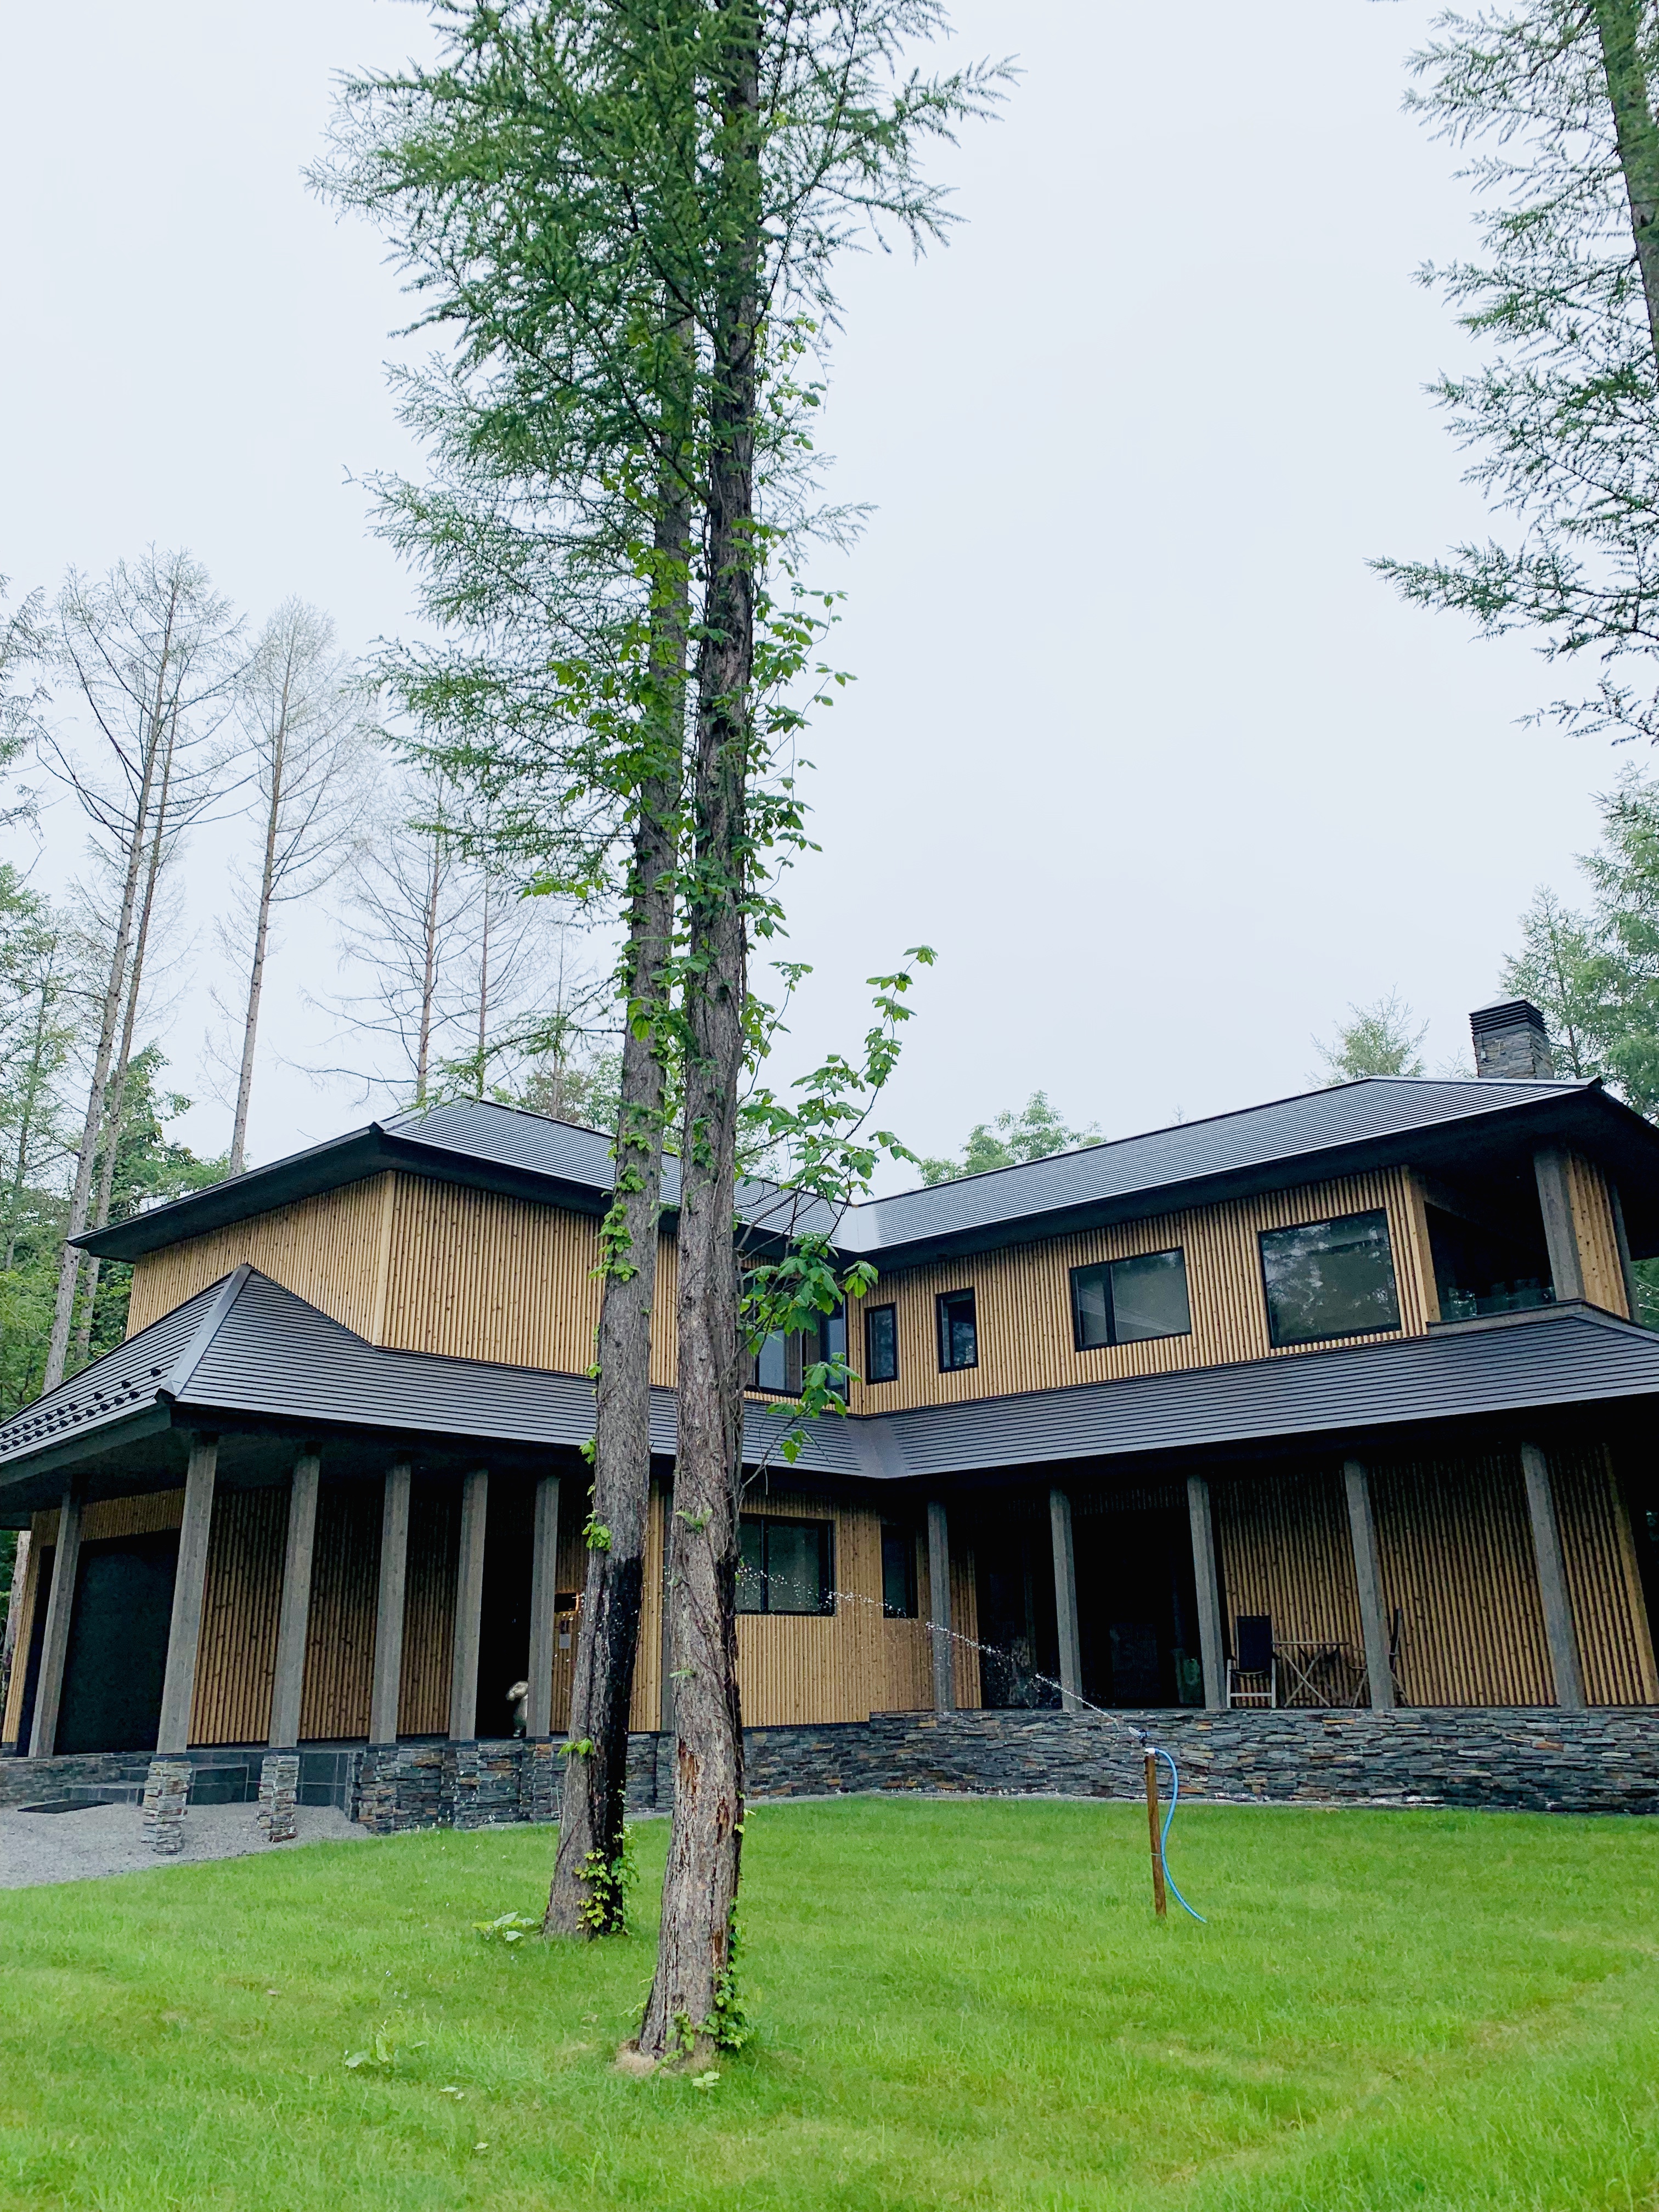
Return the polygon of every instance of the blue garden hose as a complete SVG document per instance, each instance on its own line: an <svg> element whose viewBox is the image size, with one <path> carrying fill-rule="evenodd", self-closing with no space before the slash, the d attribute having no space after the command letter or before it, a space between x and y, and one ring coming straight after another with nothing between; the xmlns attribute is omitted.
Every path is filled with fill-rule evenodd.
<svg viewBox="0 0 1659 2212"><path fill-rule="evenodd" d="M1153 1744L1146 1747L1167 1765L1170 1778L1170 1796L1159 1837L1159 1856L1167 1888L1190 1917L1202 1924L1207 1924L1206 1918L1189 1904L1176 1883L1167 1862L1167 1840L1179 1798L1179 1778L1176 1761L1168 1752Z"/></svg>

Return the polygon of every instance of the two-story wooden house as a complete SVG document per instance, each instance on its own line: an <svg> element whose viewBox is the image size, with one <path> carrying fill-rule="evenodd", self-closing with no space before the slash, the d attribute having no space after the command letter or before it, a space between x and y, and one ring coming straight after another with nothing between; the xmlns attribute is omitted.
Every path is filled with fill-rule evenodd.
<svg viewBox="0 0 1659 2212"><path fill-rule="evenodd" d="M1520 1001L1474 1016L1478 1080L1364 1080L852 1207L827 1227L841 1251L876 1263L878 1287L825 1333L855 1369L844 1416L811 1426L793 1466L778 1453L799 1346L761 1346L749 1407L740 1655L744 1721L757 1729L866 1723L872 1714L1045 1707L1253 1712L1655 1706L1653 1617L1659 1594L1659 1338L1638 1323L1632 1257L1659 1253L1659 1133L1591 1082L1552 1080L1540 1018ZM81 1240L133 1267L128 1342L0 1427L0 1522L33 1532L3 1741L17 1756L234 1746L380 1746L507 1736L521 1679L532 1739L564 1726L582 1559L598 1224L609 1194L604 1136L484 1103L392 1117ZM634 1726L665 1725L661 1563L674 1457L672 1176L662 1232L651 1558ZM759 1185L744 1194L750 1237L763 1244L787 1200Z"/></svg>

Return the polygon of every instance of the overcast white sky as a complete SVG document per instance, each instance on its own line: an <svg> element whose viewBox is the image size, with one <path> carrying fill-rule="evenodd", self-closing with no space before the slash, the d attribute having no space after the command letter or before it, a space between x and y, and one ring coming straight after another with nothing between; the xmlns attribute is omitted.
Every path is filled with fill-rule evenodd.
<svg viewBox="0 0 1659 2212"><path fill-rule="evenodd" d="M963 228L927 263L870 257L848 264L827 430L839 496L875 507L861 544L818 574L850 594L835 655L858 679L813 737L817 857L790 888L794 954L816 964L792 1048L802 1059L862 1032L866 976L921 939L939 948L886 1115L919 1150L954 1148L972 1121L1043 1087L1066 1115L1115 1134L1301 1089L1343 1008L1396 987L1431 1024L1431 1066L1467 1048L1467 1011L1492 995L1519 911L1540 880L1567 889L1623 753L1518 726L1559 687L1524 644L1477 645L1455 620L1405 611L1364 565L1370 554L1430 554L1483 522L1423 383L1461 353L1445 311L1411 273L1467 244L1469 202L1448 153L1399 112L1403 58L1432 12L1424 0L1193 0L1177 13L1114 0L957 0L961 50L1017 56L1025 73L1004 115L945 158ZM365 527L355 475L419 464L393 419L383 371L404 307L374 235L307 195L337 70L394 61L424 41L424 11L388 0L162 0L40 9L0 0L0 182L8 341L0 351L0 568L24 589L158 544L190 545L256 622L289 592L327 608L352 650L409 628L410 582ZM362 1120L348 1092L319 1091L292 1068L316 1050L300 987L327 988L335 957L323 916L289 921L268 996L251 1151L265 1159ZM228 1124L198 1075L228 839L216 833L189 860L198 979L171 1022L172 1079L199 1097L184 1133L216 1152ZM56 817L39 867L49 884L73 868L78 831Z"/></svg>

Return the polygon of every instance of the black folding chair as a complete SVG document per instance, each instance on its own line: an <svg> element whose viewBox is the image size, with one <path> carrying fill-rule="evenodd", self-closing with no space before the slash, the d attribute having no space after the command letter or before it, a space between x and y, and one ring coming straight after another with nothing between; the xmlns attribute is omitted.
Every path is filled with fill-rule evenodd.
<svg viewBox="0 0 1659 2212"><path fill-rule="evenodd" d="M1273 1648L1271 1615L1253 1615L1236 1617L1235 1655L1229 1665L1228 1700L1231 1706L1278 1706L1278 1670Z"/></svg>

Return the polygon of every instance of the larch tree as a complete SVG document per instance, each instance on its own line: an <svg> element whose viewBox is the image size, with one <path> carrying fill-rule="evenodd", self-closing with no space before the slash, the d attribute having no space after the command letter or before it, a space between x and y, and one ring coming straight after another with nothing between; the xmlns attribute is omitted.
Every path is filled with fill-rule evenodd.
<svg viewBox="0 0 1659 2212"><path fill-rule="evenodd" d="M1466 614L1485 635L1530 632L1551 662L1597 665L1593 683L1544 710L1565 728L1659 738L1659 629L1654 620L1659 477L1659 11L1650 0L1510 0L1476 14L1449 10L1437 19L1431 41L1412 57L1407 106L1454 146L1475 149L1466 172L1480 200L1480 258L1422 270L1490 358L1472 374L1441 376L1431 388L1472 460L1466 475L1508 526L1504 541L1467 542L1437 561L1382 559L1373 564L1413 604Z"/></svg>
<svg viewBox="0 0 1659 2212"><path fill-rule="evenodd" d="M244 767L252 778L258 842L256 866L236 881L241 912L240 930L221 928L225 950L246 960L247 982L240 1024L240 1045L229 1172L244 1171L260 1014L270 951L273 919L280 908L295 901L314 899L352 857L367 797L368 699L354 666L337 648L334 624L323 612L294 597L277 609L264 627L238 688Z"/></svg>
<svg viewBox="0 0 1659 2212"><path fill-rule="evenodd" d="M169 836L175 838L211 805L222 787L222 765L210 742L227 714L238 672L239 623L198 562L185 552L160 554L152 550L134 563L120 562L100 582L71 573L57 603L52 653L58 674L89 722L91 759L81 757L55 732L41 739L47 766L77 797L116 885L113 921L90 1053L89 1079L65 1234L71 1238L87 1228L108 1115L110 1079L132 979L147 871L155 846L158 866L165 848L156 830L164 776L169 794ZM60 1267L43 1389L55 1388L64 1373L75 1315L81 1255L66 1242Z"/></svg>
<svg viewBox="0 0 1659 2212"><path fill-rule="evenodd" d="M1324 1066L1317 1080L1328 1088L1370 1077L1422 1077L1425 1071L1421 1048L1430 1024L1415 1024L1412 1008L1394 989L1366 1006L1350 1005L1347 1021L1339 1024L1332 1043L1315 1038L1315 1048Z"/></svg>

